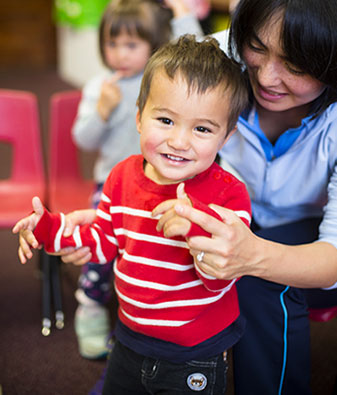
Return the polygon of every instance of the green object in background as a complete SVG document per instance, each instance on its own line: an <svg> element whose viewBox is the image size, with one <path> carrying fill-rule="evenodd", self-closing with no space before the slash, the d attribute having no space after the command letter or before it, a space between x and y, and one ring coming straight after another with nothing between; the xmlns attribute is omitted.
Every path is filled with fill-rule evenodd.
<svg viewBox="0 0 337 395"><path fill-rule="evenodd" d="M67 25L75 28L94 27L98 26L103 12L106 6L110 0L55 0L54 5L54 14L55 20L58 25Z"/></svg>

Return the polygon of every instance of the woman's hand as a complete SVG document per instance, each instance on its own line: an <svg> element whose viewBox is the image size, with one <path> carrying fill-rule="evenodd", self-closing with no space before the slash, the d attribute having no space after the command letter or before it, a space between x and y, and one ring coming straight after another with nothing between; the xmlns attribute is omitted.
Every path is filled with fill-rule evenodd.
<svg viewBox="0 0 337 395"><path fill-rule="evenodd" d="M77 210L70 213L66 215L65 219L66 221L63 236L67 237L72 234L76 226L80 225L91 224L94 220L96 216L96 210L92 209L88 209L84 210ZM83 247L76 249L72 247L68 247L60 250L59 252L52 255L58 255L64 263L72 263L75 265L82 265L90 261L92 255L90 251L89 247Z"/></svg>
<svg viewBox="0 0 337 395"><path fill-rule="evenodd" d="M250 230L234 212L219 206L211 204L210 207L221 216L223 222L205 213L187 205L183 205L177 204L175 209L179 216L183 217L200 226L206 231L212 235L212 237L196 236L192 237L187 240L192 255L194 256L195 262L203 272L220 279L231 279L239 277L243 275L258 275L259 249L261 239L254 235ZM203 258L201 262L196 259L198 254L202 251L204 252Z"/></svg>

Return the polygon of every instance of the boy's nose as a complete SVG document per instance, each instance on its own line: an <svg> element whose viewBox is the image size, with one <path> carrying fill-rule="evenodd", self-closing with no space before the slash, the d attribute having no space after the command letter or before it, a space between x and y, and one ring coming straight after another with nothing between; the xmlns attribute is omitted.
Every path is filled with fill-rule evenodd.
<svg viewBox="0 0 337 395"><path fill-rule="evenodd" d="M168 145L175 149L176 150L186 150L190 147L190 143L191 137L189 131L186 130L182 128L178 128L176 127L171 130L171 131L170 135L168 139Z"/></svg>

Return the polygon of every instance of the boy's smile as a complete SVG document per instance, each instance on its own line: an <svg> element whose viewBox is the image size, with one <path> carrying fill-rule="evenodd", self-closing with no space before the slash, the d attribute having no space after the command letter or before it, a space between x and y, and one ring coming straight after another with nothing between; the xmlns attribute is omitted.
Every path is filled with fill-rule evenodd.
<svg viewBox="0 0 337 395"><path fill-rule="evenodd" d="M137 113L137 128L140 134L141 149L146 162L145 175L158 184L165 184L178 183L184 180L191 178L207 169L213 162L218 151L223 145L227 139L227 125L229 110L229 101L228 96L224 94L224 87L220 86L199 94L193 86L191 89L178 71L172 81L162 68L154 73L149 94L142 114Z"/></svg>

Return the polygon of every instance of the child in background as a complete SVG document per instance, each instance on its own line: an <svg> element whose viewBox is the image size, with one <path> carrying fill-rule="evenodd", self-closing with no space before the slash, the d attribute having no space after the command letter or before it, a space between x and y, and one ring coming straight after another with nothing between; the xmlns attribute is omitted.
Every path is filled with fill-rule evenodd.
<svg viewBox="0 0 337 395"><path fill-rule="evenodd" d="M161 3L154 0L113 0L107 7L102 17L99 32L99 46L102 59L107 68L106 72L96 76L86 84L73 129L73 140L80 149L100 152L93 171L97 187L93 197L93 207L97 208L103 184L111 170L117 163L133 154L140 153L139 140L136 128L135 117L137 109L136 102L139 91L144 68L151 54L171 38L187 32L202 35L200 26L196 18L191 15L183 0L166 0ZM78 340L80 355L91 359L105 356L107 352L107 339L110 331L109 314L105 305L111 297L111 278L112 272L111 263L99 266L88 263L84 267L79 280L79 288L76 292L76 297L79 303L75 316L75 329Z"/></svg>
<svg viewBox="0 0 337 395"><path fill-rule="evenodd" d="M210 38L198 43L191 35L185 35L176 42L167 44L153 55L146 67L138 100L137 128L140 135L141 155L132 156L115 166L104 185L102 197L94 224L77 227L71 237L63 237L64 216L47 212L37 197L33 199L34 214L18 222L13 231L33 229L38 242L44 244L47 251L54 252L65 246L90 246L94 263L103 264L114 259L115 287L119 302L119 311L116 329L116 342L109 359L103 394L138 394L161 393L174 394L201 391L208 394L225 394L226 350L238 341L243 331L244 324L239 313L235 280L219 280L204 273L198 265L204 259L201 251L190 252L185 239L202 233L201 228L182 218L174 211L177 203L191 205L220 218L208 204L212 203L230 208L249 226L250 220L250 200L244 184L218 166L214 161L217 153L235 130L238 117L246 104L247 96L246 86L239 66L227 58L215 39Z"/></svg>

